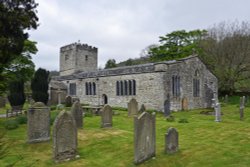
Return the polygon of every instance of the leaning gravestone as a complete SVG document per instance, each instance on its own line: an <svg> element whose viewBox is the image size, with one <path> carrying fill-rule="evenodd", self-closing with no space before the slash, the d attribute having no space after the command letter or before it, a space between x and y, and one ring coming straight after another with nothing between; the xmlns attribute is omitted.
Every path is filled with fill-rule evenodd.
<svg viewBox="0 0 250 167"><path fill-rule="evenodd" d="M112 116L113 114L112 109L109 105L105 105L103 108L103 110L101 112L101 128L112 127Z"/></svg>
<svg viewBox="0 0 250 167"><path fill-rule="evenodd" d="M171 127L170 127L165 135L165 153L171 154L177 152L178 150L178 133L176 129Z"/></svg>
<svg viewBox="0 0 250 167"><path fill-rule="evenodd" d="M66 96L65 101L65 106L67 107L71 107L72 105L72 97L70 96Z"/></svg>
<svg viewBox="0 0 250 167"><path fill-rule="evenodd" d="M71 109L71 112L73 116L75 119L77 128L82 128L83 126L83 110L79 101L75 101Z"/></svg>
<svg viewBox="0 0 250 167"><path fill-rule="evenodd" d="M131 116L139 114L138 113L138 101L137 103L136 99L133 98L129 101L128 106L128 116Z"/></svg>
<svg viewBox="0 0 250 167"><path fill-rule="evenodd" d="M146 112L143 112L139 117L135 117L134 120L134 163L137 164L141 163L148 159L155 156L156 145L155 132L155 113L152 114L152 115Z"/></svg>
<svg viewBox="0 0 250 167"><path fill-rule="evenodd" d="M56 162L67 161L73 159L77 157L77 129L76 125L75 120L72 115L69 111L62 111L56 118L56 119L53 126L53 147L54 159Z"/></svg>
<svg viewBox="0 0 250 167"><path fill-rule="evenodd" d="M243 120L244 118L244 114L245 100L245 96L244 96L240 98L240 120Z"/></svg>
<svg viewBox="0 0 250 167"><path fill-rule="evenodd" d="M50 111L48 107L41 102L35 102L31 108L29 108L27 116L27 123L28 137L27 142L29 143L33 143L46 141L50 140Z"/></svg>

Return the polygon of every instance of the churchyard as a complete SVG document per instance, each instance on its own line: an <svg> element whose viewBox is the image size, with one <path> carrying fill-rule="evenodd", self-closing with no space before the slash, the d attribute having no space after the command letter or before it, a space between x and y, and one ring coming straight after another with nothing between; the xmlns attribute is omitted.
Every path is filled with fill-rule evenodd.
<svg viewBox="0 0 250 167"><path fill-rule="evenodd" d="M250 117L250 107L249 103L245 103L244 116L240 113L240 97L229 98L229 104L221 103L222 116L221 117L221 122L215 122L215 116L206 114L213 110L204 109L176 112L172 113L173 119L166 120L163 113L156 113L155 118L155 131L156 135L155 140L155 157L148 159L137 166L162 166L166 167L209 166L250 166L250 135L249 131ZM27 134L28 124L20 124L18 128L11 130L4 129L6 118L0 118L1 132L5 135L1 138L0 153L0 166L81 166L136 166L134 163L134 120L133 116L128 116L127 109L115 107L111 108L115 114L111 117L112 124L106 124L104 120L110 120L110 117L105 118L87 113L80 124L83 128L77 128L77 158L69 161L57 163L54 161L53 144L55 138L52 123L60 111L51 106L51 115L50 140L39 143L27 143ZM166 153L165 146L165 138L172 138L165 135L170 127L174 128L178 131L179 141L178 151L171 154ZM3 147L7 147L5 154L2 153ZM64 110L71 111L69 107ZM1 113L4 113L3 108L1 108Z"/></svg>

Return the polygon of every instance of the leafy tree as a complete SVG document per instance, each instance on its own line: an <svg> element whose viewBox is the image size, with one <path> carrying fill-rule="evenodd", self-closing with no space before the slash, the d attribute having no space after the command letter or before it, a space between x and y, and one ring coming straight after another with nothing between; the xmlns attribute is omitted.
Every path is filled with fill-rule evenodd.
<svg viewBox="0 0 250 167"><path fill-rule="evenodd" d="M25 102L24 85L24 84L23 80L15 80L17 81L13 81L9 83L9 92L8 99L12 108L16 106L20 106L21 107L17 109L22 109L23 105Z"/></svg>
<svg viewBox="0 0 250 167"><path fill-rule="evenodd" d="M206 33L206 31L204 30L196 30L190 31L188 32L184 30L179 30L181 31L175 31L171 33L164 36L160 36L160 41L159 39L160 45L157 47L152 47L149 52L152 61L160 61L177 59L186 57L191 55L195 53L199 53L201 51L198 44L199 42Z"/></svg>
<svg viewBox="0 0 250 167"><path fill-rule="evenodd" d="M212 28L208 29L208 33L204 40L201 41L200 45L201 49L202 47L203 53L201 57L207 65L215 74L218 78L219 82L219 91L231 94L237 90L236 85L246 82L247 79L250 79L250 24L247 22L243 22L239 23L237 20L233 22L222 22L218 24L215 24Z"/></svg>
<svg viewBox="0 0 250 167"><path fill-rule="evenodd" d="M42 103L47 104L48 100L48 93L49 75L49 71L45 70L46 69L39 68L35 73L34 78L32 80L31 84L32 94L32 98L33 98L35 102L44 102Z"/></svg>
<svg viewBox="0 0 250 167"><path fill-rule="evenodd" d="M38 18L36 14L37 13L36 8L38 4L33 0L5 0L0 2L0 21L1 19L0 27L0 94L4 91L6 87L6 77L8 76L4 70L9 67L15 59L21 56L21 54L24 50L24 42L28 39L28 35L27 30L32 29L36 29L38 25Z"/></svg>
<svg viewBox="0 0 250 167"><path fill-rule="evenodd" d="M117 67L115 59L110 59L106 62L105 67L105 69L112 68L113 68Z"/></svg>

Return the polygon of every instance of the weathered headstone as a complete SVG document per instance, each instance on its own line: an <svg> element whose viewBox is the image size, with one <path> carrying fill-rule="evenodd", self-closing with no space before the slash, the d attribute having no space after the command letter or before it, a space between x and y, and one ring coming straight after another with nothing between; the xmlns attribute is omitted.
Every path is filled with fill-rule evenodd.
<svg viewBox="0 0 250 167"><path fill-rule="evenodd" d="M30 108L29 109L27 115L27 133L28 137L27 142L29 143L33 143L46 141L50 140L50 111L48 107L41 102L37 102Z"/></svg>
<svg viewBox="0 0 250 167"><path fill-rule="evenodd" d="M101 113L101 128L112 127L112 116L113 114L112 109L109 105L105 105L102 110Z"/></svg>
<svg viewBox="0 0 250 167"><path fill-rule="evenodd" d="M63 161L67 161L73 159L77 157L77 129L76 125L75 120L72 115L69 111L61 111L59 115L56 118L53 127L53 148L54 160L57 162Z"/></svg>
<svg viewBox="0 0 250 167"><path fill-rule="evenodd" d="M245 100L245 96L244 96L240 98L240 120L243 120L244 118L244 114Z"/></svg>
<svg viewBox="0 0 250 167"><path fill-rule="evenodd" d="M139 117L135 117L134 120L134 163L137 164L141 163L148 159L155 156L156 145L155 132L155 113L152 114L152 115L146 112L143 112Z"/></svg>
<svg viewBox="0 0 250 167"><path fill-rule="evenodd" d="M168 98L166 101L165 99L164 106L164 116L166 117L170 116L171 113L170 108L170 101Z"/></svg>
<svg viewBox="0 0 250 167"><path fill-rule="evenodd" d="M176 129L171 127L171 129L170 127L165 135L165 153L171 154L177 152L178 150L178 133Z"/></svg>
<svg viewBox="0 0 250 167"><path fill-rule="evenodd" d="M65 101L66 108L67 107L71 107L72 105L72 97L70 96L66 96Z"/></svg>
<svg viewBox="0 0 250 167"><path fill-rule="evenodd" d="M131 116L139 114L138 113L138 101L137 103L136 99L133 98L129 101L128 106L128 116Z"/></svg>
<svg viewBox="0 0 250 167"><path fill-rule="evenodd" d="M182 110L188 110L188 100L185 96L182 100Z"/></svg>
<svg viewBox="0 0 250 167"><path fill-rule="evenodd" d="M73 116L75 119L77 128L82 128L83 126L83 110L79 101L75 101L71 109L71 112Z"/></svg>
<svg viewBox="0 0 250 167"><path fill-rule="evenodd" d="M214 107L215 113L215 122L221 122L221 108L220 103L216 103Z"/></svg>

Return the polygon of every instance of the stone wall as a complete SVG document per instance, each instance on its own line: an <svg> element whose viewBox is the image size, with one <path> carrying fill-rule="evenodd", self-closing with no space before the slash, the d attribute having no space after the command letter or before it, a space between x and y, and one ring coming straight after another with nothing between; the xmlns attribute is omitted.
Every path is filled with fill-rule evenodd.
<svg viewBox="0 0 250 167"><path fill-rule="evenodd" d="M98 49L94 47L86 45L87 44L74 43L60 48L60 74L61 76L65 75L69 75L77 72L81 72L85 71L85 72L89 71L93 71L97 70L97 55Z"/></svg>

